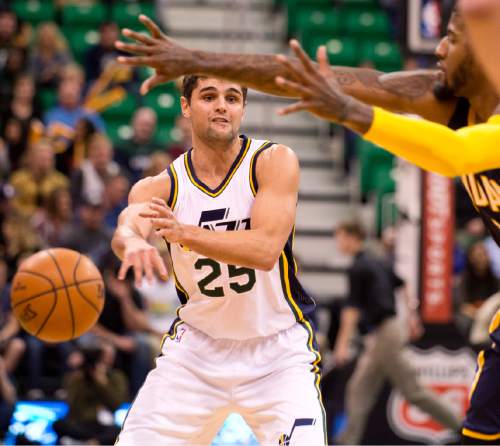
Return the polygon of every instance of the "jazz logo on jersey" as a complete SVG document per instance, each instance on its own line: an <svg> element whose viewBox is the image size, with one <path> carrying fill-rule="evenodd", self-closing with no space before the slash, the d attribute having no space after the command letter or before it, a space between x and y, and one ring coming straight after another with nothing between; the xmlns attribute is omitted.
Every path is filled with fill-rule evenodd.
<svg viewBox="0 0 500 446"><path fill-rule="evenodd" d="M312 426L316 424L316 419L312 418L301 418L299 419L295 419L294 423L291 430L289 434L284 434L280 435L279 442L279 446L289 446L293 434L296 427L308 426Z"/></svg>
<svg viewBox="0 0 500 446"><path fill-rule="evenodd" d="M220 209L202 211L198 225L199 226L211 230L216 230L219 228L225 228L225 230L231 231L243 229L243 230L250 229L250 218L247 218L239 220L228 220L230 208L224 208Z"/></svg>

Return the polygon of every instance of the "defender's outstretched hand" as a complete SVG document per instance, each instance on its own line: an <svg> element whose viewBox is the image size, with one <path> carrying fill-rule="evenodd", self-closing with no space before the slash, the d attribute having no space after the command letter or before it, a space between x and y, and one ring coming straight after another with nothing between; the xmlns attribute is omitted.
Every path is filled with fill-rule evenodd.
<svg viewBox="0 0 500 446"><path fill-rule="evenodd" d="M146 16L141 14L139 17L140 22L146 27L150 34L149 36L129 29L123 29L122 34L126 37L133 39L136 43L128 43L120 41L115 42L116 48L134 55L135 56L120 56L117 58L118 62L131 66L148 66L155 69L155 74L151 76L142 83L140 91L143 95L148 93L151 89L160 84L174 79L184 74L192 55L192 51L180 45L172 39L168 38L152 20Z"/></svg>
<svg viewBox="0 0 500 446"><path fill-rule="evenodd" d="M293 39L290 43L290 47L300 61L300 65L293 63L290 58L283 55L276 56L278 61L285 67L287 74L286 78L280 76L276 77L277 85L285 88L301 98L301 100L278 111L282 116L299 111L306 110L326 120L346 125L353 129L362 133L366 132L371 124L372 116L371 108L343 92L336 79L329 64L325 46L319 46L317 53L317 66L306 54L298 41Z"/></svg>

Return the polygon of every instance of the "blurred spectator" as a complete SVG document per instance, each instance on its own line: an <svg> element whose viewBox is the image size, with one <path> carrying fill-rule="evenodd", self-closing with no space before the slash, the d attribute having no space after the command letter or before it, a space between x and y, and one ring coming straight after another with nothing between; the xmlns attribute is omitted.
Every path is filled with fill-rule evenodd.
<svg viewBox="0 0 500 446"><path fill-rule="evenodd" d="M55 189L69 187L69 179L55 169L55 159L53 149L51 144L48 140L44 140L39 143L31 147L28 153L26 167L19 169L12 174L10 181L15 190L15 196L13 199L13 208L19 213L31 218L35 212Z"/></svg>
<svg viewBox="0 0 500 446"><path fill-rule="evenodd" d="M152 352L147 334L155 332L148 321L148 316L144 309L144 305L140 295L134 288L129 278L122 281L116 278L121 263L110 251L101 264L101 268L106 286L106 297L104 307L98 322L92 330L94 334L111 343L117 350L117 358L120 368L125 369L128 373L130 384L130 392L133 397L142 384L152 365Z"/></svg>
<svg viewBox="0 0 500 446"><path fill-rule="evenodd" d="M459 318L459 323L467 332L477 311L485 301L499 290L499 282L493 273L487 251L483 242L479 241L470 246L467 252L466 261L466 266L461 278L461 282L459 288L460 297Z"/></svg>
<svg viewBox="0 0 500 446"><path fill-rule="evenodd" d="M26 51L20 48L8 48L3 53L5 57L5 61L0 60L0 66L3 62L3 67L0 71L0 113L3 115L8 110L12 94L13 87L16 79L19 75L25 71L26 59ZM0 49L0 57L2 57L2 52Z"/></svg>
<svg viewBox="0 0 500 446"><path fill-rule="evenodd" d="M104 196L106 182L112 177L120 173L120 167L117 163L113 161L113 149L112 144L108 137L101 133L96 133L90 136L88 144L88 158L81 163L81 167L74 172L71 179L71 187L73 202L76 207L82 202L85 201L93 203L101 203Z"/></svg>
<svg viewBox="0 0 500 446"><path fill-rule="evenodd" d="M155 138L155 134L157 126L157 116L155 111L151 108L145 107L141 107L134 113L131 124L132 128L132 135L129 140L121 141L116 148L116 159L132 173L135 179L139 178L142 171L148 168L150 164L150 160L149 155L156 151L160 151L164 149L160 143Z"/></svg>
<svg viewBox="0 0 500 446"><path fill-rule="evenodd" d="M0 353L4 363L6 371L10 376L14 373L25 351L26 347L25 342L18 336L20 331L20 326L11 309L10 300L10 285L8 282L8 267L6 261L0 258L0 349Z"/></svg>
<svg viewBox="0 0 500 446"><path fill-rule="evenodd" d="M98 44L88 49L85 58L85 62L86 78L88 82L93 82L99 77L109 62L113 62L114 64L116 58L120 53L114 46L115 41L120 39L118 24L111 22L105 22L100 25L100 39Z"/></svg>
<svg viewBox="0 0 500 446"><path fill-rule="evenodd" d="M150 164L148 168L143 171L142 177L153 176L157 175L167 169L171 162L172 162L172 158L165 152L154 152L150 157Z"/></svg>
<svg viewBox="0 0 500 446"><path fill-rule="evenodd" d="M67 175L69 175L76 169L80 168L84 159L88 157L88 147L90 139L96 132L96 128L90 119L84 117L78 120L75 126L74 132L74 136L67 149L56 154L56 166L58 170Z"/></svg>
<svg viewBox="0 0 500 446"><path fill-rule="evenodd" d="M109 178L105 185L104 199L105 209L106 207L105 223L108 228L112 229L116 228L118 218L123 209L127 206L128 202L127 200L130 187L130 181L124 174L119 174Z"/></svg>
<svg viewBox="0 0 500 446"><path fill-rule="evenodd" d="M72 60L66 40L60 32L56 24L51 22L45 22L38 25L31 53L30 66L38 86L46 88L55 88L59 82L61 69Z"/></svg>
<svg viewBox="0 0 500 446"><path fill-rule="evenodd" d="M69 407L69 413L64 419L54 423L54 429L60 438L65 437L75 440L85 441L89 444L113 444L121 429L114 425L113 412L123 403L129 400L126 376L120 370L112 369L104 358L103 347L95 347L82 349L84 360L80 370L75 371L66 376L64 387L67 393L67 400Z"/></svg>
<svg viewBox="0 0 500 446"><path fill-rule="evenodd" d="M72 62L65 65L61 68L60 75L61 81L71 81L79 83L80 85L84 85L85 81L85 73L82 67L76 63Z"/></svg>
<svg viewBox="0 0 500 446"><path fill-rule="evenodd" d="M89 119L98 131L103 132L105 127L102 118L97 114L82 107L81 103L82 89L82 84L72 79L68 79L61 82L58 89L58 98L59 104L47 112L44 118L48 136L59 141L57 152L61 152L67 149L71 141L74 137L75 128L78 121L83 118Z"/></svg>
<svg viewBox="0 0 500 446"><path fill-rule="evenodd" d="M104 208L102 203L85 202L80 204L78 209L79 222L73 225L69 225L60 237L60 246L78 251L90 257L95 264L100 264L104 255L108 252L111 240L111 233L104 225Z"/></svg>
<svg viewBox="0 0 500 446"><path fill-rule="evenodd" d="M167 147L167 150L172 159L175 160L179 156L188 150L192 147L192 139L191 124L190 120L182 115L178 115L175 121L175 127L179 134L180 138L179 142L171 144Z"/></svg>
<svg viewBox="0 0 500 446"><path fill-rule="evenodd" d="M52 191L45 201L43 208L38 211L34 216L32 222L33 227L39 238L41 248L45 249L50 247L59 246L61 239L61 235L68 230L73 221L73 216L71 196L68 188L60 188Z"/></svg>
<svg viewBox="0 0 500 446"><path fill-rule="evenodd" d="M35 84L32 76L27 74L23 74L16 79L13 90L13 95L10 105L5 112L1 121L5 124L1 130L7 147L11 169L15 170L19 168L25 151L29 144L33 121L40 119L40 113L34 101L35 93Z"/></svg>

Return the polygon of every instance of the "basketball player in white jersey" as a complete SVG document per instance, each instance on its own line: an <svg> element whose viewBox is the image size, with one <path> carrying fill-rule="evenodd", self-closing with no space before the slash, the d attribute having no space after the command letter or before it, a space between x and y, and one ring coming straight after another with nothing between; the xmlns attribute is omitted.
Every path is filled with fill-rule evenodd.
<svg viewBox="0 0 500 446"><path fill-rule="evenodd" d="M183 82L182 113L191 121L193 149L176 159L163 174L141 180L131 190L128 207L122 212L113 241L113 250L123 261L119 276L123 279L128 268L133 268L136 281L167 273L157 251L147 241L153 230L166 240L171 254L176 285L181 302L178 317L162 341L162 352L131 407L118 440L120 446L149 444L156 445L209 445L230 412L240 413L255 433L261 445L318 445L326 443L324 416L319 389L319 355L307 315L315 306L296 279L296 266L291 252L299 182L299 168L296 155L286 146L237 135L245 109L246 89L229 81L188 75Z"/></svg>

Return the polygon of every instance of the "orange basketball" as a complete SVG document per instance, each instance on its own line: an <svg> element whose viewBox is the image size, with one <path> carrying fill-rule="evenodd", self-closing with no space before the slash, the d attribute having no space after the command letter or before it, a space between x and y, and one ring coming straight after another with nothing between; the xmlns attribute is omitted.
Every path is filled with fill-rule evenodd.
<svg viewBox="0 0 500 446"><path fill-rule="evenodd" d="M11 299L11 305L14 313L23 328L28 332L44 341L55 342L67 341L80 336L92 327L96 322L102 310L104 303L104 285L101 274L93 262L87 257L76 251L60 248L55 248L38 252L23 261L12 282Z"/></svg>

